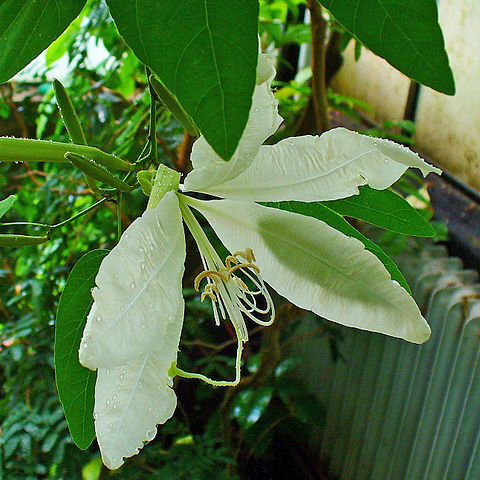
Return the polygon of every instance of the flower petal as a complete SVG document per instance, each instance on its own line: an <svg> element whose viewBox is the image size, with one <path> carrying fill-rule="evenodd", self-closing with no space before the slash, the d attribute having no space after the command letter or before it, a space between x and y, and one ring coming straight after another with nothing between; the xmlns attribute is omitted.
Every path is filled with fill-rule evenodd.
<svg viewBox="0 0 480 480"><path fill-rule="evenodd" d="M156 208L145 211L143 215L132 223L122 236L119 242L103 260L96 278L96 287L92 292L94 303L88 316L80 348L80 363L91 369L121 366L137 359L139 355L144 355L158 350L169 324L183 321L183 300L181 283L184 269L185 251L185 241L178 199L174 192L168 192Z"/></svg>
<svg viewBox="0 0 480 480"><path fill-rule="evenodd" d="M387 188L399 178L409 166L419 168L425 176L430 172L442 173L440 170L426 163L415 153L405 147L388 140L362 135L344 128L337 128L326 132L320 136L304 136L287 138L272 146L263 146L248 169L232 179L211 185L202 191L220 197L258 201L321 201L338 199L358 194L358 186L368 184L372 187L379 190Z"/></svg>
<svg viewBox="0 0 480 480"><path fill-rule="evenodd" d="M206 192L210 186L225 182L237 176L251 164L263 142L277 130L283 120L278 113L278 103L271 90L271 81L275 73L274 66L270 63L270 75L265 82L255 87L251 108L246 126L236 151L230 160L226 162L214 152L203 136L194 143L191 155L191 159L194 169L187 176L185 180L185 190L189 190L201 192ZM268 69L262 73L266 76L268 73ZM262 63L264 69L269 66ZM266 58L264 62L269 62Z"/></svg>
<svg viewBox="0 0 480 480"><path fill-rule="evenodd" d="M156 425L163 423L172 416L176 407L176 396L172 388L172 380L168 375L168 370L172 362L176 361L182 326L182 321L169 324L164 338L160 340L161 350L140 357L128 364L110 369L99 368L97 378L95 393L95 428L103 462L109 469L115 469L123 465L123 458L137 454L146 441L151 441L156 435Z"/></svg>
<svg viewBox="0 0 480 480"><path fill-rule="evenodd" d="M430 334L430 329L412 298L398 283L393 281L382 263L357 240L346 236L321 221L314 218L246 202L223 200L208 202L189 199L189 204L200 211L208 220L221 240L230 251L252 249L256 258L256 263L264 280L291 302L337 323L402 338L415 343L421 343L427 340Z"/></svg>

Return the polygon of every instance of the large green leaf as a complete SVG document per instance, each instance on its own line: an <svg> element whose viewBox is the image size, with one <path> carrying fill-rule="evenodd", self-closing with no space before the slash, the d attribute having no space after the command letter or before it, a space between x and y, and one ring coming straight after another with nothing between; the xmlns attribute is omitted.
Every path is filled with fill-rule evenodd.
<svg viewBox="0 0 480 480"><path fill-rule="evenodd" d="M93 250L82 257L77 263L70 274L60 299L56 321L55 347L54 353L57 389L65 414L72 438L79 448L84 449L88 448L95 436L93 414L96 373L83 367L78 361L78 351L88 313L93 302L91 291L95 284L95 278L102 260L107 254L109 250Z"/></svg>
<svg viewBox="0 0 480 480"><path fill-rule="evenodd" d="M404 199L390 190L375 190L367 185L359 188L361 194L341 199L322 202L328 208L335 211L343 216L347 216L362 220L366 222L387 230L406 235L416 236L431 237L435 236L435 231L431 225Z"/></svg>
<svg viewBox="0 0 480 480"><path fill-rule="evenodd" d="M390 64L405 74L421 83L452 96L455 92L455 84L444 45L444 40L438 21L437 0L317 0L328 9L339 22L373 52L387 60Z"/></svg>
<svg viewBox="0 0 480 480"><path fill-rule="evenodd" d="M7 81L41 53L47 47L62 33L81 11L87 0L1 0L0 8L0 84Z"/></svg>
<svg viewBox="0 0 480 480"><path fill-rule="evenodd" d="M0 201L0 218L2 218L5 214L12 206L14 203L16 198L15 195L11 195L5 199Z"/></svg>
<svg viewBox="0 0 480 480"><path fill-rule="evenodd" d="M366 249L373 253L383 264L392 277L392 279L396 281L411 294L411 291L404 277L396 265L380 247L363 235L346 221L343 217L320 202L305 203L301 202L288 201L286 202L275 202L265 203L264 205L316 218L326 223L332 227L350 237L355 238L363 243ZM322 242L321 237L317 241Z"/></svg>
<svg viewBox="0 0 480 480"><path fill-rule="evenodd" d="M184 109L193 119L208 142L223 159L228 160L234 152L246 124L255 84L257 56L258 0L106 0L119 31L138 58L155 72L164 84L177 98Z"/></svg>

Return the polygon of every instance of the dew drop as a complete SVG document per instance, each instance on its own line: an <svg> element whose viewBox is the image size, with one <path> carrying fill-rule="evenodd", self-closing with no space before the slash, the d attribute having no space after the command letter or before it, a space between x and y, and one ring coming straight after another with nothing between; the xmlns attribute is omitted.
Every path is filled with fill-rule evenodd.
<svg viewBox="0 0 480 480"><path fill-rule="evenodd" d="M96 321L99 322L103 321L102 320L102 317L99 315L96 316Z"/></svg>
<svg viewBox="0 0 480 480"><path fill-rule="evenodd" d="M110 429L113 428L113 423L109 423L109 427Z"/></svg>
<svg viewBox="0 0 480 480"><path fill-rule="evenodd" d="M96 410L95 412L94 410L93 415L94 420L96 420L98 415Z"/></svg>
<svg viewBox="0 0 480 480"><path fill-rule="evenodd" d="M117 404L114 404L113 407L113 409L116 409L117 408Z"/></svg>
<svg viewBox="0 0 480 480"><path fill-rule="evenodd" d="M113 394L112 399L115 400L117 399L117 394Z"/></svg>
<svg viewBox="0 0 480 480"><path fill-rule="evenodd" d="M119 274L117 273L115 273L114 277L116 277L114 278L118 280L119 276Z"/></svg>
<svg viewBox="0 0 480 480"><path fill-rule="evenodd" d="M136 288L136 283L134 282L132 282L130 286L133 290L134 289Z"/></svg>
<svg viewBox="0 0 480 480"><path fill-rule="evenodd" d="M154 439L156 434L156 430L154 429L153 429L146 432L146 439L150 441Z"/></svg>
<svg viewBox="0 0 480 480"><path fill-rule="evenodd" d="M107 406L109 406L111 402L109 401L111 400L106 400L106 402L105 402Z"/></svg>
<svg viewBox="0 0 480 480"><path fill-rule="evenodd" d="M125 374L120 374L120 380L123 380L125 376L123 375Z"/></svg>
<svg viewBox="0 0 480 480"><path fill-rule="evenodd" d="M142 262L141 265L141 269L144 270L146 269L146 265L145 262Z"/></svg>

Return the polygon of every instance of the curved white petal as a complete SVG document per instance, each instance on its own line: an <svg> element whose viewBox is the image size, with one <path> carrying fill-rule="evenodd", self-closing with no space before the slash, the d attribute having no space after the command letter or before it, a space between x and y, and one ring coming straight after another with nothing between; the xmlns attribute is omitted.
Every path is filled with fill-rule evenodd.
<svg viewBox="0 0 480 480"><path fill-rule="evenodd" d="M268 81L270 86L272 81L275 76L276 72L273 62L268 55L260 53L258 57L257 68L256 84L260 85Z"/></svg>
<svg viewBox="0 0 480 480"><path fill-rule="evenodd" d="M123 465L123 458L137 454L146 441L150 441L156 436L157 424L163 423L172 416L176 407L176 396L172 388L172 380L168 375L168 370L172 362L176 362L182 322L169 324L165 336L160 342L159 351L138 357L136 361L110 369L99 368L95 391L95 428L103 462L109 469L115 469Z"/></svg>
<svg viewBox="0 0 480 480"><path fill-rule="evenodd" d="M405 171L409 166L419 168L425 176L430 172L442 172L423 161L416 153L394 142L359 134L344 128L337 128L326 132L320 136L304 136L287 138L272 146L262 146L250 167L236 177L224 182L210 185L204 192L220 197L258 201L323 201L347 197L359 193L358 186L367 184L376 189L385 189L394 183Z"/></svg>
<svg viewBox="0 0 480 480"><path fill-rule="evenodd" d="M185 241L178 199L174 192L168 192L155 209L146 210L142 216L134 221L124 233L119 242L103 260L96 278L96 287L92 292L94 303L88 316L80 348L80 363L91 369L119 366L136 359L139 354L146 354L158 350L169 324L183 322L183 301L181 283L184 269L185 251Z"/></svg>
<svg viewBox="0 0 480 480"><path fill-rule="evenodd" d="M325 223L314 218L246 202L226 200L208 201L189 200L189 204L200 211L208 220L221 240L230 251L252 248L262 277L279 293L298 306L312 311L330 320L345 325L398 337L417 343L425 342L430 334L430 329L412 298L398 283L393 281L382 263L357 240L346 236Z"/></svg>
<svg viewBox="0 0 480 480"><path fill-rule="evenodd" d="M283 120L278 113L278 103L271 90L271 80L275 74L275 70L270 62L270 75L266 81L255 88L248 120L243 134L239 142L237 149L231 159L227 162L221 159L207 142L203 136L194 143L191 155L193 170L186 176L184 184L186 190L207 192L209 187L229 180L237 176L250 165L262 144L268 138L277 130ZM268 71L263 73L268 75Z"/></svg>

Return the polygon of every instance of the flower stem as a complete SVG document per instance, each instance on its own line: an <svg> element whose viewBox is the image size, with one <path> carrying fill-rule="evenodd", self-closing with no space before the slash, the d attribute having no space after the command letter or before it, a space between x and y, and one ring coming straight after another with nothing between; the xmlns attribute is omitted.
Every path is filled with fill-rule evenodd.
<svg viewBox="0 0 480 480"><path fill-rule="evenodd" d="M240 337L238 331L236 331L237 335L237 352L236 356L235 379L230 381L226 380L214 380L204 375L199 373L187 372L177 367L176 363L173 362L169 370L169 375L173 377L178 376L185 378L199 379L213 386L218 386L222 387L229 386L235 386L239 384L241 376L241 361L243 349L243 342Z"/></svg>

